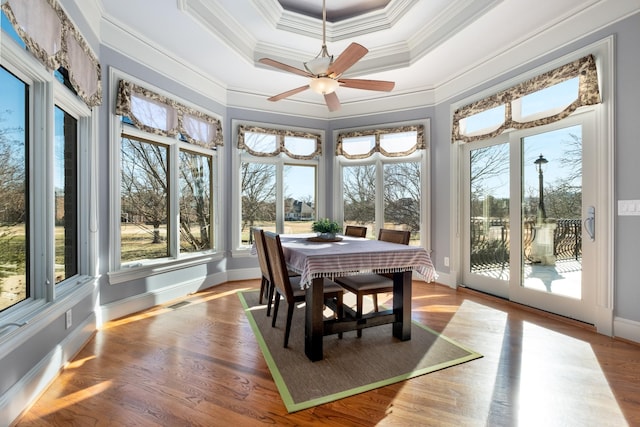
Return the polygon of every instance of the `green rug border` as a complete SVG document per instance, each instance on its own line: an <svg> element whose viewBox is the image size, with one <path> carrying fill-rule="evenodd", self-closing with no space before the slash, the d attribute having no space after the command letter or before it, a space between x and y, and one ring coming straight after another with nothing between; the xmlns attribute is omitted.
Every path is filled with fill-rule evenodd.
<svg viewBox="0 0 640 427"><path fill-rule="evenodd" d="M246 290L244 291L237 291L240 300L255 336L283 401L288 412L291 413L334 401L385 386L447 368L483 357L481 354L474 351L435 331L427 326L416 321L412 320L413 324L426 330L433 334L470 353L467 356L435 365L429 367L411 371L397 376L340 392L298 403L294 402L287 386L271 354L254 318L253 314L244 297L244 293L253 292L259 292L256 290Z"/></svg>

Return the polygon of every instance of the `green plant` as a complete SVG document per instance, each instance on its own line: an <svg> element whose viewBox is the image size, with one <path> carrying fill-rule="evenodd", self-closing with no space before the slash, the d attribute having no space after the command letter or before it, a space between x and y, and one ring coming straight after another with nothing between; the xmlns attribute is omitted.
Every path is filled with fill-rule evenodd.
<svg viewBox="0 0 640 427"><path fill-rule="evenodd" d="M312 231L319 233L329 233L333 234L338 233L342 231L342 227L336 222L328 219L329 218L325 218L317 221L313 222L312 227Z"/></svg>

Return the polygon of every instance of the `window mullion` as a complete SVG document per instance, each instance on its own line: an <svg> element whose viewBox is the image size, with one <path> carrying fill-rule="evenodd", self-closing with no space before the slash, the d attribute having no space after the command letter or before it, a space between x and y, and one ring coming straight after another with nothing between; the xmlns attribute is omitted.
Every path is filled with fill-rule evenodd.
<svg viewBox="0 0 640 427"><path fill-rule="evenodd" d="M167 233L169 258L178 258L180 253L179 249L180 235L180 216L179 173L179 149L178 144L174 144L169 147L168 176L168 206Z"/></svg>
<svg viewBox="0 0 640 427"><path fill-rule="evenodd" d="M375 185L376 189L375 194L375 218L376 228L378 231L382 228L384 228L384 166L382 162L379 157L375 160L376 174L376 180ZM377 231L376 236L377 238Z"/></svg>
<svg viewBox="0 0 640 427"><path fill-rule="evenodd" d="M55 254L54 229L53 164L48 160L53 158L54 113L53 108L53 86L49 83L43 82L34 84L32 88L34 93L30 95L30 104L33 105L32 118L30 125L29 159L31 181L29 185L30 205L28 209L32 227L29 233L30 255L31 294L34 299L44 299L49 302L54 300L54 258Z"/></svg>
<svg viewBox="0 0 640 427"><path fill-rule="evenodd" d="M284 162L281 161L276 163L276 229L278 233L284 233L284 166Z"/></svg>

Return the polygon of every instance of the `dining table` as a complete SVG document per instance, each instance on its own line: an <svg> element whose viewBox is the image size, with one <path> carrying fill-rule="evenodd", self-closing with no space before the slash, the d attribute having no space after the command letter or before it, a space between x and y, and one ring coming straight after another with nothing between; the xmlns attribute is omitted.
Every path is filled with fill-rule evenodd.
<svg viewBox="0 0 640 427"><path fill-rule="evenodd" d="M412 275L414 271L426 281L431 282L436 279L436 273L428 252L421 246L404 245L385 241L343 236L328 240L308 235L293 235L281 234L280 237L287 268L301 275L300 286L306 290L305 321L305 354L312 361L323 360L323 336L392 323L392 335L403 342L411 339L411 303ZM391 309L367 314L360 318L345 315L341 318L325 319L323 314L324 304L323 277L333 278L366 273L388 274L393 276L393 304Z"/></svg>

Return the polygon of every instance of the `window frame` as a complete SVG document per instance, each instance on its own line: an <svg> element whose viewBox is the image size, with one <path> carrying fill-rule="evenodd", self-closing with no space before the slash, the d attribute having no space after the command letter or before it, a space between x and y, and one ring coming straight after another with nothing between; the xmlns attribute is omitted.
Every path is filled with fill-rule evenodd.
<svg viewBox="0 0 640 427"><path fill-rule="evenodd" d="M97 229L96 224L97 202L95 196L96 176L91 172L96 169L97 113L88 107L25 49L5 34L0 39L1 58L0 63L3 67L28 85L28 156L25 163L29 172L27 196L28 212L28 285L30 289L30 297L0 312L0 344L5 344L5 338L9 340L17 329L1 327L8 324L21 325L57 315L59 305L66 305L70 298L81 299L93 293L97 274ZM55 284L55 200L53 176L54 171L55 105L77 119L77 149L78 199L87 200L86 208L78 211L77 248L84 248L78 252L78 274Z"/></svg>
<svg viewBox="0 0 640 427"><path fill-rule="evenodd" d="M334 155L334 170L338 177L334 182L333 192L334 196L334 216L339 223L344 223L343 167L371 164L376 165L376 191L375 222L376 230L382 228L384 223L383 172L385 164L413 162L419 161L421 169L420 183L421 189L420 222L420 246L431 252L431 219L430 160L430 118L423 119L425 120L394 123L387 123L376 126L371 126L364 128L335 129L333 140L337 141L339 134L344 133L362 131L373 131L377 129L400 128L405 126L420 125L424 126L424 149L418 149L409 155L403 156L386 157L380 152L373 153L370 157L361 159L349 159L343 156Z"/></svg>
<svg viewBox="0 0 640 427"><path fill-rule="evenodd" d="M251 248L249 245L243 245L241 240L242 210L242 201L240 184L241 180L240 173L241 165L245 159L253 159L255 163L272 164L276 165L276 231L282 234L285 220L284 203L284 166L312 166L316 167L315 209L316 217L326 217L326 202L325 204L326 191L323 171L325 170L326 142L324 129L316 129L291 126L284 126L260 122L251 122L236 120L232 120L233 138L232 137L233 151L232 169L234 172L232 188L232 236L231 240L232 246L232 256L249 256ZM275 156L256 156L239 149L237 143L240 126L249 127L256 127L273 130L319 134L320 154L312 159L297 159L289 157L283 152Z"/></svg>
<svg viewBox="0 0 640 427"><path fill-rule="evenodd" d="M221 220L221 212L217 209L223 173L221 161L224 157L224 145L218 145L215 150L207 148L181 140L179 135L172 137L153 134L124 123L121 116L112 111L109 115L110 121L110 195L109 269L108 274L110 284L117 284L219 260L224 257L223 245L224 241L220 228ZM169 256L155 259L125 263L121 263L121 241L120 230L121 196L120 192L121 178L120 168L121 162L121 140L124 134L139 139L157 143L168 147L169 165L169 211L168 236ZM211 204L213 208L211 219L211 228L213 232L212 249L196 252L180 252L179 221L179 177L178 158L181 149L211 157L212 170L211 179ZM153 91L220 120L219 116L148 83L144 82L116 69L111 69L109 77L111 100L117 96L118 85L113 82L125 80Z"/></svg>

